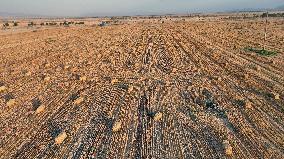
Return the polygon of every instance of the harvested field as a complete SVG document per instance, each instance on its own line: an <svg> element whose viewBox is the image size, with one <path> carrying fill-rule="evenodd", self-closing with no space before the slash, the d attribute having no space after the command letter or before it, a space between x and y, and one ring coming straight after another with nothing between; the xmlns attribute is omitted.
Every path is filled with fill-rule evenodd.
<svg viewBox="0 0 284 159"><path fill-rule="evenodd" d="M0 35L0 158L195 158L284 158L284 42L284 20L269 20L266 48L278 52L273 56L262 56L244 49L248 47L262 48L263 38L263 21L198 21L155 23L133 23L101 27L82 26L78 27L57 27Z"/></svg>

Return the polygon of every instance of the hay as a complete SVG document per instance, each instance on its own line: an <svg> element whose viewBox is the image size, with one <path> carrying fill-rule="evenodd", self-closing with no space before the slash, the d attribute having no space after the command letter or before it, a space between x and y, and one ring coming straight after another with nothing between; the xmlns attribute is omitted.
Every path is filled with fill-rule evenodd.
<svg viewBox="0 0 284 159"><path fill-rule="evenodd" d="M70 68L70 65L65 65L64 68L65 70Z"/></svg>
<svg viewBox="0 0 284 159"><path fill-rule="evenodd" d="M30 71L26 72L25 76L26 75L27 76L31 76L32 74Z"/></svg>
<svg viewBox="0 0 284 159"><path fill-rule="evenodd" d="M2 92L6 90L7 88L4 86L0 86L0 92Z"/></svg>
<svg viewBox="0 0 284 159"><path fill-rule="evenodd" d="M55 139L55 143L57 144L61 144L67 137L67 136L66 132L63 132L59 134Z"/></svg>
<svg viewBox="0 0 284 159"><path fill-rule="evenodd" d="M118 83L120 81L117 79L112 79L111 82L112 85L114 85Z"/></svg>
<svg viewBox="0 0 284 159"><path fill-rule="evenodd" d="M134 89L134 88L131 84L128 88L128 93L131 93Z"/></svg>
<svg viewBox="0 0 284 159"><path fill-rule="evenodd" d="M113 133L114 132L117 132L121 129L122 125L122 123L120 122L115 122L112 128Z"/></svg>
<svg viewBox="0 0 284 159"><path fill-rule="evenodd" d="M44 76L44 81L47 82L51 80L52 79L48 76L46 76L45 78Z"/></svg>
<svg viewBox="0 0 284 159"><path fill-rule="evenodd" d="M15 99L11 99L5 104L9 107L14 106L16 104L16 100Z"/></svg>
<svg viewBox="0 0 284 159"><path fill-rule="evenodd" d="M221 81L223 79L219 76L213 76L213 79L219 81Z"/></svg>
<svg viewBox="0 0 284 159"><path fill-rule="evenodd" d="M51 64L50 63L46 63L45 66L47 68L51 66Z"/></svg>
<svg viewBox="0 0 284 159"><path fill-rule="evenodd" d="M77 105L81 104L84 100L84 98L82 97L80 97L78 98L74 101L75 106L76 105Z"/></svg>
<svg viewBox="0 0 284 159"><path fill-rule="evenodd" d="M35 110L36 114L40 114L40 113L44 112L45 108L45 106L44 105L40 105L36 110L36 112Z"/></svg>
<svg viewBox="0 0 284 159"><path fill-rule="evenodd" d="M178 70L175 68L173 68L171 72L172 73L177 73Z"/></svg>
<svg viewBox="0 0 284 159"><path fill-rule="evenodd" d="M280 95L277 93L273 92L272 95L273 93L273 97L275 100L279 100L280 99Z"/></svg>
<svg viewBox="0 0 284 159"><path fill-rule="evenodd" d="M224 146L225 154L228 155L232 155L233 152L232 147L229 142L230 141L226 140L223 142Z"/></svg>
<svg viewBox="0 0 284 159"><path fill-rule="evenodd" d="M246 101L245 104L245 108L247 109L251 109L252 107L252 103L250 101Z"/></svg>
<svg viewBox="0 0 284 159"><path fill-rule="evenodd" d="M159 113L156 113L154 117L154 121L160 121L163 115L160 111Z"/></svg>
<svg viewBox="0 0 284 159"><path fill-rule="evenodd" d="M83 82L87 80L87 77L85 76L80 76L79 80Z"/></svg>
<svg viewBox="0 0 284 159"><path fill-rule="evenodd" d="M243 73L243 78L248 79L249 78L249 74L245 73L244 75Z"/></svg>

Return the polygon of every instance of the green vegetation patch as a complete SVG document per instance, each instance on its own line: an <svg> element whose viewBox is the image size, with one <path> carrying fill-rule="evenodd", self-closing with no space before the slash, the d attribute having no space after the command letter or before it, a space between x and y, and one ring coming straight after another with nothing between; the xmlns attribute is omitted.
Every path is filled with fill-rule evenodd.
<svg viewBox="0 0 284 159"><path fill-rule="evenodd" d="M258 54L258 55L265 56L273 56L277 54L278 53L274 51L270 51L263 49L258 49L250 47L245 47L245 49L243 50L247 51L254 52Z"/></svg>

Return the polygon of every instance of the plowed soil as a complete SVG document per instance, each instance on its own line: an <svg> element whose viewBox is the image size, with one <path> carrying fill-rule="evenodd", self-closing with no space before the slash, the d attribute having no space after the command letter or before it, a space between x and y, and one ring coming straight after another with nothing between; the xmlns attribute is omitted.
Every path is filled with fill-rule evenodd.
<svg viewBox="0 0 284 159"><path fill-rule="evenodd" d="M0 35L0 87L2 86L0 93L0 158L151 158L284 158L284 56L283 52L284 40L283 20L269 20L266 49L278 52L275 56L263 56L244 50L247 46L261 48L263 41L263 21L188 22L146 23L138 23L101 27L60 27Z"/></svg>

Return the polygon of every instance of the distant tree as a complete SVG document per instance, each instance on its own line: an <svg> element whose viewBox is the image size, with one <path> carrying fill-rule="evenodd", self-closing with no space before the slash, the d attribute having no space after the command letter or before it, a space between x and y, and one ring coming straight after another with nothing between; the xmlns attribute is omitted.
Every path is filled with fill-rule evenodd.
<svg viewBox="0 0 284 159"><path fill-rule="evenodd" d="M31 22L27 25L30 26L35 26L37 25L33 22Z"/></svg>
<svg viewBox="0 0 284 159"><path fill-rule="evenodd" d="M266 12L267 13L263 13L261 16L262 18L269 17L284 17L284 13L270 13L270 14Z"/></svg>
<svg viewBox="0 0 284 159"><path fill-rule="evenodd" d="M46 24L43 22L39 24L42 26L44 26Z"/></svg>
<svg viewBox="0 0 284 159"><path fill-rule="evenodd" d="M55 22L50 22L49 24L50 26L54 26L58 24Z"/></svg>
<svg viewBox="0 0 284 159"><path fill-rule="evenodd" d="M263 18L269 15L268 14L267 12L264 13L260 16Z"/></svg>
<svg viewBox="0 0 284 159"><path fill-rule="evenodd" d="M14 22L13 24L14 26L18 26L18 22Z"/></svg>
<svg viewBox="0 0 284 159"><path fill-rule="evenodd" d="M3 27L8 27L9 25L9 23L7 22L3 24Z"/></svg>
<svg viewBox="0 0 284 159"><path fill-rule="evenodd" d="M69 24L69 22L65 21L63 23L64 26L68 26Z"/></svg>
<svg viewBox="0 0 284 159"><path fill-rule="evenodd" d="M85 23L83 22L77 22L74 24L82 25Z"/></svg>

